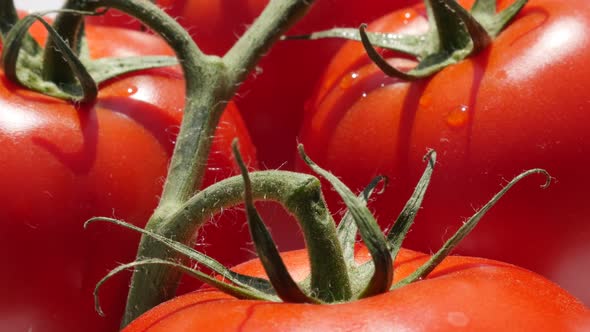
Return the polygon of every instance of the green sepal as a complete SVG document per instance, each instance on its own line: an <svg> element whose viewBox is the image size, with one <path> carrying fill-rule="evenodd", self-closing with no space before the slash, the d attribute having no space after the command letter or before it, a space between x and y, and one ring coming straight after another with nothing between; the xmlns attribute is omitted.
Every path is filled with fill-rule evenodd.
<svg viewBox="0 0 590 332"><path fill-rule="evenodd" d="M387 241L389 242L391 249L391 257L395 260L406 236L413 223L416 216L421 206L427 189L430 182L436 161L436 153L434 150L430 150L424 158L427 164L422 176L416 186L412 195L398 216L393 226L389 231L387 235Z"/></svg>
<svg viewBox="0 0 590 332"><path fill-rule="evenodd" d="M366 32L366 25L362 23L359 28L359 32L361 39L362 44L369 57L379 69L380 69L387 75L391 77L397 77L408 81L416 79L428 74L429 73L425 73L421 74L415 72L417 71L404 72L390 65L379 53L370 42L368 34Z"/></svg>
<svg viewBox="0 0 590 332"><path fill-rule="evenodd" d="M186 266L179 263L155 258L148 258L121 265L111 271L96 284L93 295L94 295L95 309L100 316L105 316L100 304L100 300L99 291L103 284L111 278L121 272L141 266L150 265L168 265L180 270L190 276L202 282L212 286L227 294L235 297L239 299L257 300L275 302L281 302L278 297L233 285L206 274L198 270Z"/></svg>
<svg viewBox="0 0 590 332"><path fill-rule="evenodd" d="M10 30L14 25L19 20L17 11L14 5L14 1L0 1L0 34L3 39Z"/></svg>
<svg viewBox="0 0 590 332"><path fill-rule="evenodd" d="M496 0L477 0L474 4L471 10L471 13L476 20L481 24L492 37L496 37L504 28L520 11L526 4L528 0L518 0L497 14Z"/></svg>
<svg viewBox="0 0 590 332"><path fill-rule="evenodd" d="M392 227L387 234L387 240L390 246L390 254L394 262L402 246L404 240L420 208L431 178L436 160L436 154L434 150L430 150L424 157L427 165L412 195L400 213ZM365 279L373 272L373 265L368 262L358 267L352 271L353 278L361 279Z"/></svg>
<svg viewBox="0 0 590 332"><path fill-rule="evenodd" d="M374 217L369 210L364 202L356 197L336 176L320 167L316 164L306 155L301 143L298 147L301 157L312 170L323 177L328 180L344 201L358 228L362 239L369 251L371 255L374 266L374 273L361 293L356 295L359 297L367 297L385 292L391 285L393 278L393 262L389 253L389 247L385 238Z"/></svg>
<svg viewBox="0 0 590 332"><path fill-rule="evenodd" d="M46 95L79 103L92 103L98 95L98 84L125 74L143 70L177 65L178 61L175 57L165 56L141 56L102 58L94 60L90 58L87 42L83 29L80 33L80 42L77 50L72 50L51 25L44 20L43 16L54 11L30 14L12 24L5 24L0 28L7 30L3 39L2 64L5 74L9 80L17 82L30 89ZM29 28L36 21L40 21L48 31L63 58L78 81L71 84L57 84L43 78L43 49L28 33ZM66 9L62 9L57 12L66 12L82 15L91 13Z"/></svg>
<svg viewBox="0 0 590 332"><path fill-rule="evenodd" d="M237 139L234 139L232 146L234 157L240 168L244 183L244 200L248 224L253 242L259 258L271 283L274 288L277 295L286 302L297 303L321 303L322 301L312 296L307 295L294 280L288 271L282 258L268 229L257 211L253 201L251 182L245 165L238 148Z"/></svg>
<svg viewBox="0 0 590 332"><path fill-rule="evenodd" d="M14 1L0 1L0 32L2 39L4 45L6 45L6 37L10 31L19 20L18 14L14 5ZM27 33L24 37L22 41L22 51L28 53L32 55L36 54L42 50L39 44Z"/></svg>
<svg viewBox="0 0 590 332"><path fill-rule="evenodd" d="M8 79L19 83L33 90L55 97L83 103L92 103L98 95L98 87L75 53L57 33L53 27L42 18L45 13L33 13L18 21L6 35L2 56L2 64L5 74ZM63 57L77 79L79 84L68 84L60 86L52 82L45 81L42 77L41 58L43 52L38 52L37 47L30 45L20 57L23 44L28 46L28 30L35 21L41 22L50 34L54 37L56 45L62 53Z"/></svg>
<svg viewBox="0 0 590 332"><path fill-rule="evenodd" d="M368 34L369 41L372 45L386 49L418 57L425 52L424 48L426 45L424 36L404 35L376 32L372 32ZM329 38L344 39L357 41L361 41L360 33L358 28L333 28L333 29L315 32L303 35L288 35L281 38L283 40L294 40L298 39L313 40Z"/></svg>
<svg viewBox="0 0 590 332"><path fill-rule="evenodd" d="M225 279L250 292L258 292L270 295L275 294L271 284L266 280L261 278L257 278L237 273L227 268L217 261L207 255L203 254L192 248L181 243L158 234L141 228L136 226L116 219L103 217L95 217L88 220L84 225L85 228L91 224L98 221L107 222L135 231L148 236L156 240L179 253L218 274Z"/></svg>
<svg viewBox="0 0 590 332"><path fill-rule="evenodd" d="M354 252L357 234L358 234L358 228L351 213L347 211L341 220L337 227L337 235L342 248L344 258L348 267L356 266L355 261ZM378 184L383 181L386 186L387 178L383 176L376 176L357 198L366 204L373 193Z"/></svg>
<svg viewBox="0 0 590 332"><path fill-rule="evenodd" d="M110 79L118 77L124 74L142 70L165 67L177 65L178 61L175 57L167 56L132 56L130 57L121 57L103 58L87 61L84 62L90 74L98 84L102 83Z"/></svg>
<svg viewBox="0 0 590 332"><path fill-rule="evenodd" d="M427 277L429 273L445 259L464 237L468 235L486 213L507 191L524 178L533 174L543 174L547 179L541 188L546 188L550 183L551 177L544 169L532 169L524 172L514 178L484 206L479 210L446 242L444 246L425 263L409 276L383 290L377 291L382 282L378 283L382 275L379 274L379 260L374 258L381 253L369 246L381 246L385 241L385 247L390 249L386 256L390 258L391 276L393 276L393 262L423 199L431 177L436 159L435 151L430 151L425 157L427 165L419 182L387 237L387 241L366 206L366 201L383 178L379 177L373 180L361 194L357 197L333 175L314 164L305 154L301 145L300 154L312 169L327 179L339 193L349 208L347 217L343 218L344 226L338 229L338 238L353 249L356 232L349 219L352 218L372 256L373 261L358 266L352 262L346 264L346 274L351 280L351 296L343 302L367 297L399 288ZM342 301L325 301L321 298L306 295L303 289L316 296L308 278L298 284L290 276L268 231L253 204L253 198L248 172L234 142L233 147L237 162L241 169L244 185L246 209L252 234L260 259L271 281L240 274L223 267L220 263L197 251L176 241L115 219L100 217L93 218L85 223L85 227L96 221L107 221L140 232L153 238L185 256L194 260L222 277L223 282L218 279L174 262L157 259L142 259L115 269L99 282L94 293L97 299L99 287L112 276L128 268L151 264L161 264L173 266L226 293L240 299L252 299L277 302L282 301L296 303L313 303L317 304L338 302ZM100 307L97 301L97 311L101 312Z"/></svg>
<svg viewBox="0 0 590 332"><path fill-rule="evenodd" d="M519 12L528 0L517 0L500 13L496 13L496 0L477 0L470 13L454 0L424 0L431 29L421 35L407 35L379 32L366 32L363 24L358 30L347 28L339 28L311 33L306 35L286 36L282 39L307 39L338 38L361 41L369 56L387 75L407 80L414 80L430 76L443 69L485 49L492 41ZM414 56L418 61L418 66L406 72L393 68L373 47L378 47Z"/></svg>
<svg viewBox="0 0 590 332"><path fill-rule="evenodd" d="M426 61L430 57L435 59L447 56L461 60L472 54L480 51L486 47L491 43L491 38L489 34L481 24L466 10L454 0L426 0L426 5L430 7L429 13L431 13L430 18L431 26L437 29L430 29L431 38L437 38L439 43L438 47L433 54L428 54L422 58L421 63ZM436 63L438 60L432 60L431 63Z"/></svg>
<svg viewBox="0 0 590 332"><path fill-rule="evenodd" d="M504 187L487 203L465 222L454 235L450 238L445 243L435 254L431 256L429 260L407 277L393 285L391 289L399 288L424 278L442 262L452 251L477 225L483 216L498 202L500 198L516 184L526 177L535 174L541 174L545 176L546 181L540 188L547 188L551 182L551 178L547 171L540 169L531 169L520 174L515 177Z"/></svg>

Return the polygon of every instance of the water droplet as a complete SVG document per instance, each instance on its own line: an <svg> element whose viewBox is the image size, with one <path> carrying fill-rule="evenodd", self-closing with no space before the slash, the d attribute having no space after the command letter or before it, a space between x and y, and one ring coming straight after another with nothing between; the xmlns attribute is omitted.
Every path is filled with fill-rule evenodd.
<svg viewBox="0 0 590 332"><path fill-rule="evenodd" d="M169 141L173 144L175 144L178 133L180 129L180 127L178 126L171 126L169 127L168 127L164 130L166 134Z"/></svg>
<svg viewBox="0 0 590 332"><path fill-rule="evenodd" d="M367 93L365 92L363 92L361 96L364 98L368 97L367 96Z"/></svg>
<svg viewBox="0 0 590 332"><path fill-rule="evenodd" d="M431 106L432 104L432 96L429 94L426 94L422 95L419 101L419 106L422 108L427 108Z"/></svg>
<svg viewBox="0 0 590 332"><path fill-rule="evenodd" d="M352 72L351 74L346 76L341 80L340 84L340 88L343 89L347 89L351 87L355 79L356 79L360 76L358 72Z"/></svg>
<svg viewBox="0 0 590 332"><path fill-rule="evenodd" d="M469 107L465 105L460 105L460 106L452 110L447 114L446 119L447 124L451 127L455 128L459 128L463 126L468 122L469 118Z"/></svg>
<svg viewBox="0 0 590 332"><path fill-rule="evenodd" d="M409 22L409 21L413 16L414 15L410 12L406 12L402 14L403 24L407 25Z"/></svg>
<svg viewBox="0 0 590 332"><path fill-rule="evenodd" d="M129 87L128 87L126 91L129 96L131 96L136 93L137 93L138 90L136 86L131 86Z"/></svg>

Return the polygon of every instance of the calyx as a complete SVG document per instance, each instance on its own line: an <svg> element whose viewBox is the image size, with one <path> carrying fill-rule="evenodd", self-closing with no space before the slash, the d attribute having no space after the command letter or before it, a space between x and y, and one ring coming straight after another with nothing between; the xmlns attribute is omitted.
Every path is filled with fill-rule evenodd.
<svg viewBox="0 0 590 332"><path fill-rule="evenodd" d="M120 58L116 57L96 59L90 57L83 24L78 25L76 34L80 38L74 47L70 47L69 43L60 36L54 27L43 18L51 11L29 14L20 20L11 1L5 1L0 16L0 32L2 36L2 69L9 80L16 82L30 89L49 96L81 103L92 103L97 97L99 84L113 78L132 72L146 69L170 66L178 64L176 58L167 56L136 56ZM45 50L28 34L28 30L35 21L41 22L48 31L52 45L47 47L57 47L61 59L67 64L67 68L59 68L61 72L69 70L75 79L73 82L57 82L46 78L44 74L47 63ZM94 15L99 13L81 11L64 8L53 12L72 15Z"/></svg>
<svg viewBox="0 0 590 332"><path fill-rule="evenodd" d="M337 177L315 164L305 153L302 146L298 148L303 159L316 173L328 180L347 205L348 210L337 227L334 241L338 243L339 254L328 257L310 257L311 274L301 282L296 282L290 275L268 230L254 206L250 177L234 142L234 154L241 168L244 185L244 198L249 227L256 250L269 279L258 278L234 272L217 261L188 246L119 220L100 217L89 220L86 225L99 221L112 223L147 235L196 262L201 267L205 267L222 278L217 278L208 274L172 261L152 258L143 258L131 263L122 265L112 271L99 282L94 291L98 312L102 313L98 300L98 291L103 283L119 272L144 265L158 264L173 266L209 285L238 298L280 302L325 304L347 302L387 292L424 278L441 262L478 223L486 212L514 185L527 176L540 173L547 178L542 188L549 186L551 176L543 169L532 169L519 174L479 210L425 263L410 275L393 284L394 261L421 205L432 175L437 155L433 150L425 156L426 168L413 193L387 235L382 233L374 217L366 206L367 201L384 177L378 177L357 197ZM354 258L356 238L359 233L373 260L358 265ZM343 261L328 273L318 271L317 264L312 263L317 260ZM322 240L330 238L331 234L315 234L315 238ZM302 225L307 222L322 222L322 220L298 220ZM313 280L324 280L323 287Z"/></svg>
<svg viewBox="0 0 590 332"><path fill-rule="evenodd" d="M492 41L521 10L528 0L517 0L499 13L496 12L497 8L496 0L476 0L470 11L466 10L454 0L424 0L429 21L429 30L421 35L403 35L384 32L367 32L365 23L358 28L338 28L316 32L306 35L286 36L282 39L308 39L337 38L361 41L369 56L387 75L407 80L414 80L430 76L448 66L458 62L485 49ZM392 66L376 51L374 47L395 51L415 57L418 61L417 67L405 72L397 69Z"/></svg>

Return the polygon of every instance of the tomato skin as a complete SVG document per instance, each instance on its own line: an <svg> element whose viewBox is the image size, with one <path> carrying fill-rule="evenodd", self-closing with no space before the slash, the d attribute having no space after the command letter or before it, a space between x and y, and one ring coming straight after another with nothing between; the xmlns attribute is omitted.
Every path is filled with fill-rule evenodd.
<svg viewBox="0 0 590 332"><path fill-rule="evenodd" d="M139 235L107 224L96 224L84 231L83 224L89 217L102 216L119 218L140 226L144 225L158 202L177 130L181 120L184 101L184 81L180 72L173 67L129 74L102 84L98 100L95 106L77 109L71 103L40 95L9 82L0 71L0 199L2 203L0 241L3 271L0 275L0 331L117 331L128 289L129 275L114 278L106 284L101 296L107 317L102 319L94 310L93 290L97 281L118 264L135 259ZM214 138L205 182L209 183L239 172L231 153L231 139L239 137L243 155L251 166L256 166L255 151L235 104L230 103ZM158 38L128 30L88 26L87 33L91 54L96 57L150 54L172 54L170 49ZM247 231L233 235L233 249L210 247L210 254L231 264L250 258L249 253L237 251L246 245ZM240 213L227 213L220 218L221 227L208 229L208 233L220 237L225 228L245 221ZM46 34L37 26L32 29L33 36L44 39Z"/></svg>
<svg viewBox="0 0 590 332"><path fill-rule="evenodd" d="M423 167L422 157L429 147L438 151L439 162L415 225L404 245L411 248L429 252L437 249L461 224L464 218L473 214L474 208L483 204L508 180L527 168L543 167L556 179L547 190L540 190L532 179L518 185L487 214L483 221L458 248L458 253L502 260L536 271L555 281L585 302L590 304L590 269L587 263L590 258L590 210L586 193L590 180L586 167L590 153L590 132L586 129L590 118L590 105L586 89L590 84L587 50L590 46L590 3L546 0L531 0L513 23L504 30L487 50L456 65L451 66L428 79L409 83L386 77L370 64L359 43L347 43L334 58L309 104L299 139L316 162L341 177L343 181L357 190L364 187L377 174L388 175L392 187L371 204L384 228L390 226L410 195ZM427 29L422 7L390 13L372 24L373 31L402 31L414 33ZM334 210L342 207L333 193L327 190L328 202ZM399 65L407 65L409 60L397 60ZM307 170L306 166L299 164L297 170ZM406 25L402 19L410 16Z"/></svg>
<svg viewBox="0 0 590 332"><path fill-rule="evenodd" d="M480 258L452 256L447 259L426 279L388 293L345 304L321 305L274 303L259 301L238 300L215 290L207 288L178 297L151 310L127 326L122 332L190 331L202 330L230 331L300 331L304 330L389 331L456 331L464 329L470 331L583 331L590 313L584 305L556 285L536 274L513 265ZM428 258L425 254L403 249L396 263L396 280L408 275ZM304 250L283 253L286 264L296 279L303 279L309 271L307 255ZM254 260L237 266L235 270L245 274L261 277L266 276L258 260ZM363 262L370 259L364 247L357 252L357 260Z"/></svg>

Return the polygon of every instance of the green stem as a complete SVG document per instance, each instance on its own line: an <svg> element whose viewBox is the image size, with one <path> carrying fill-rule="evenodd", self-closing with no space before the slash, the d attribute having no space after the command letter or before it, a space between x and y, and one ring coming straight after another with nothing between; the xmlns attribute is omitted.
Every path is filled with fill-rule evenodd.
<svg viewBox="0 0 590 332"><path fill-rule="evenodd" d="M16 9L13 0L0 0L0 32L4 39L5 36L12 27L18 21L18 17Z"/></svg>
<svg viewBox="0 0 590 332"><path fill-rule="evenodd" d="M74 74L69 68L66 61L63 57L61 51L57 46L55 37L50 35L47 40L44 50L43 59L43 78L56 84L75 85L77 80ZM58 34L66 42L77 56L80 50L81 40L84 30L83 16L77 13L69 12L62 12L57 16L53 26ZM63 8L79 10L81 6L80 0L68 0Z"/></svg>
<svg viewBox="0 0 590 332"><path fill-rule="evenodd" d="M157 6L148 1L136 0L102 0L98 1L82 0L71 0L67 3L79 10L92 11L102 7L112 7L135 17L165 39L176 53L186 78L186 97L185 114L178 138L161 201L159 215L166 214L160 210L171 211L191 196L195 188L201 185L211 141L208 137L212 137L219 118L224 107L220 100L229 100L226 97L229 83L225 79L225 70L219 58L208 56L202 53L192 40L190 36L180 25ZM161 218L151 218L155 220Z"/></svg>
<svg viewBox="0 0 590 332"><path fill-rule="evenodd" d="M271 0L259 17L233 46L223 58L224 61L230 69L232 74L232 79L238 82L242 82L262 57L270 48L288 29L295 22L305 15L315 0Z"/></svg>
<svg viewBox="0 0 590 332"><path fill-rule="evenodd" d="M183 204L195 193L202 183L213 135L226 102L231 99L239 85L253 68L263 52L269 48L272 43L304 14L313 1L306 0L273 0L254 25L260 28L254 32L247 32L246 37L238 42L242 50L232 49L225 60L203 54L194 43L188 33L174 20L156 6L146 1L136 0L108 0L92 1L86 0L79 4L81 10L94 10L101 7L112 7L133 16L163 37L175 51L183 70L186 81L186 97L185 112L159 205L145 227L151 231L177 240L182 243L189 244L198 226L193 225L182 229L173 219L175 214L181 213ZM179 278L179 272L167 266L146 266L135 271L133 277L125 315L123 321L123 326L144 312L174 295ZM160 244L142 237L137 257L152 257L166 259L177 259L179 254L171 252ZM188 219L194 220L194 215Z"/></svg>
<svg viewBox="0 0 590 332"><path fill-rule="evenodd" d="M74 101L85 103L93 103L96 99L98 92L98 88L95 82L80 60L67 44L57 33L53 27L47 22L43 18L40 14L31 14L18 21L8 34L4 40L5 43L2 55L3 67L6 77L12 81L19 82L33 88L35 82L31 80L22 79L19 73L22 69L19 65L18 60L21 49L28 49L20 43L26 43L31 40L26 38L28 29L35 21L39 21L47 30L50 36L54 36L55 48L59 50L65 64L76 80L75 84L65 84L60 87L60 90L72 97ZM29 43L30 46L37 45Z"/></svg>

